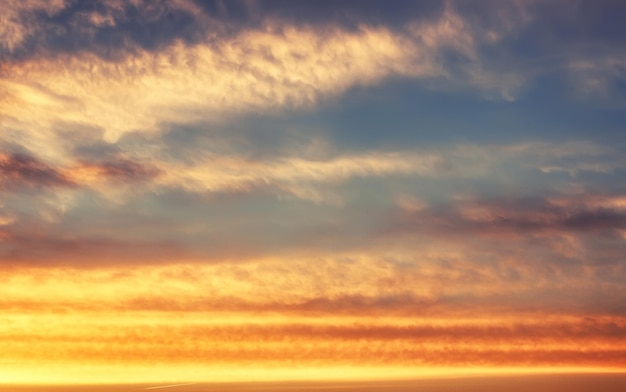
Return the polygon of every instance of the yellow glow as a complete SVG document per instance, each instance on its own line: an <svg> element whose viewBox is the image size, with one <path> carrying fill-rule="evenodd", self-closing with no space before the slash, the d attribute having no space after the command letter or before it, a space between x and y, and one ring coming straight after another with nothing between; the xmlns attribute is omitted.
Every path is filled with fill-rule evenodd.
<svg viewBox="0 0 626 392"><path fill-rule="evenodd" d="M347 303L348 308L338 312L331 303L347 294L374 298L394 292L370 277L390 279L384 264L365 258L354 265L337 281L338 271L333 263L316 263L316 272L306 269L307 262L288 264L298 271L298 280L292 283L285 262L273 262L203 265L187 264L137 267L4 269L0 274L1 313L0 318L0 383L94 383L258 380L325 379L378 379L513 372L619 370L626 366L623 356L626 344L613 330L626 328L626 318L566 314L508 313L496 310L475 315L437 307L417 313L415 309L377 311L373 308ZM302 304L317 297L329 302L331 307L305 308ZM37 379L33 378L33 369L37 369ZM405 280L403 287L413 286Z"/></svg>
<svg viewBox="0 0 626 392"><path fill-rule="evenodd" d="M414 368L406 367L337 367L291 368L226 367L188 366L184 367L174 366L129 366L109 367L105 366L93 367L86 366L71 368L49 365L38 368L36 373L30 369L4 368L0 376L0 384L31 385L95 384L154 383L175 383L194 382L203 383L287 381L370 381L401 380L475 376L501 376L512 375L613 373L620 374L625 373L623 369L595 367L471 367Z"/></svg>

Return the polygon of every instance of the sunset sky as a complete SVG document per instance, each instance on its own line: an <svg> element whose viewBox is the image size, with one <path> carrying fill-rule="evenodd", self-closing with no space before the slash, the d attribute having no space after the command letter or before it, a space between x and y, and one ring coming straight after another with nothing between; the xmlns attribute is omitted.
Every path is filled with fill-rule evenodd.
<svg viewBox="0 0 626 392"><path fill-rule="evenodd" d="M168 382L409 378L436 375L610 371L626 372L626 8L622 1L596 0L455 1L121 0L2 0L0 15L0 384Z"/></svg>

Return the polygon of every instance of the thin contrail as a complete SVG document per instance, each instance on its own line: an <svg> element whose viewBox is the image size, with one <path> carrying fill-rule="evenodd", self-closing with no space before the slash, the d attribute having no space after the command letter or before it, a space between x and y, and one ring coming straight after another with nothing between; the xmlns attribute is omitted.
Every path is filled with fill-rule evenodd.
<svg viewBox="0 0 626 392"><path fill-rule="evenodd" d="M175 384L171 385L159 386L143 388L144 390L148 390L159 389L176 387L181 386L193 385L196 383L186 383L182 384Z"/></svg>

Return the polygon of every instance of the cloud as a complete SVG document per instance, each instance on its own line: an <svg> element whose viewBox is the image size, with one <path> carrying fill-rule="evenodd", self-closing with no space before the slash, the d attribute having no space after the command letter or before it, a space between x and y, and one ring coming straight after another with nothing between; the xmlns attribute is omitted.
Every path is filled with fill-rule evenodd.
<svg viewBox="0 0 626 392"><path fill-rule="evenodd" d="M39 190L49 188L74 188L96 186L100 183L111 181L138 183L142 181L149 180L159 175L158 169L133 161L119 158L97 162L78 161L72 166L52 166L33 156L22 153L13 153L6 155L0 155L0 177L2 181L2 188L16 192L28 190Z"/></svg>
<svg viewBox="0 0 626 392"><path fill-rule="evenodd" d="M474 260L474 255L456 250L467 259L451 260L449 253L457 248L448 244L440 249L432 245L421 254L414 250L403 257L380 257L367 253L330 259L274 258L245 263L191 264L179 263L145 266L129 263L97 268L72 267L54 268L7 266L0 273L0 304L5 322L0 327L0 338L7 343L4 356L25 367L44 366L53 360L67 370L93 365L96 369L139 366L200 366L208 368L229 365L291 368L296 358L298 367L323 366L405 366L418 367L463 366L621 366L626 326L623 313L611 313L606 303L622 303L625 294L620 281L613 286L589 276L568 281L531 273L519 283L496 274L498 267ZM590 306L581 299L598 296L603 306ZM469 280L461 272L466 269L479 274L482 280ZM543 300L528 301L527 295L536 295Z"/></svg>
<svg viewBox="0 0 626 392"><path fill-rule="evenodd" d="M14 298L13 309L4 308L6 323L0 327L1 339L7 343L4 355L16 362L31 366L53 360L68 367L76 366L77 360L84 365L133 366L140 363L156 366L164 361L169 366L196 364L206 366L230 364L293 367L295 358L298 367L315 365L330 366L348 365L359 366L464 366L480 364L492 366L559 366L621 366L619 354L623 351L626 322L623 317L608 316L592 317L536 313L482 314L453 312L424 318L424 312L417 310L422 317L415 318L415 310L411 315L378 317L370 312L349 316L332 313L303 317L273 309L269 312L256 309L252 313L237 311L206 311L181 313L175 309L159 308L121 312L104 304L101 300L118 302L135 291L122 284L119 289L100 292L102 283L136 278L136 271L149 280L136 280L139 289L151 289L156 304L162 293L161 288L178 289L178 296L168 299L194 301L188 297L189 281L177 281L183 274L167 276L125 269L105 276L102 270L52 272L23 270L4 279L2 289L9 287ZM23 307L15 294L28 293L32 280L48 288L51 282L66 288L47 298L47 312L37 312L36 308ZM76 303L64 302L61 297L75 296ZM26 321L18 311L31 312ZM38 347L33 355L33 340ZM83 290L93 284L94 290Z"/></svg>
<svg viewBox="0 0 626 392"><path fill-rule="evenodd" d="M29 265L81 265L85 266L111 262L120 263L144 259L156 262L184 256L185 252L179 245L170 241L126 241L109 237L98 238L76 235L54 236L42 226L34 227L17 220L3 229L0 244L0 255L4 263L8 265L16 264Z"/></svg>
<svg viewBox="0 0 626 392"><path fill-rule="evenodd" d="M596 203L589 203L583 198L571 200L560 200L555 203L548 199L537 198L529 199L509 199L461 202L457 209L456 223L457 227L462 228L468 225L477 231L486 230L491 232L508 231L519 233L548 230L563 231L588 231L608 229L620 230L626 228L626 213L619 203L620 197L614 198L608 197L604 208ZM591 199L597 198L591 195Z"/></svg>
<svg viewBox="0 0 626 392"><path fill-rule="evenodd" d="M437 178L486 178L511 169L501 167L516 165L521 170L538 169L547 174L567 169L576 173L584 168L569 163L583 154L589 167L612 165L605 171L618 170L621 166L619 151L589 143L576 143L560 145L538 142L521 144L484 146L468 144L412 149L340 151L323 137L311 137L305 133L284 131L273 134L272 145L266 145L239 129L231 131L196 131L169 133L162 136L136 139L127 137L116 146L116 154L122 156L136 155L132 159L146 162L161 173L154 181L158 185L200 192L219 192L231 189L251 189L251 185L273 188L278 192L311 195L324 183L337 184L359 177L414 176ZM90 160L89 155L82 154L80 160Z"/></svg>
<svg viewBox="0 0 626 392"><path fill-rule="evenodd" d="M574 91L581 97L585 99L594 99L604 101L619 107L624 106L626 95L621 87L626 79L626 57L619 54L611 53L607 53L593 58L584 57L571 59L566 67L574 86Z"/></svg>
<svg viewBox="0 0 626 392"><path fill-rule="evenodd" d="M590 163L599 160L619 164L619 151L589 143L558 144L532 143L508 145L460 145L412 150L341 152L324 143L321 150L306 158L307 142L296 151L278 149L268 156L246 155L247 150L221 144L214 151L210 134L187 148L188 161L168 154L167 138L141 139L139 153L133 153L137 141L123 140L113 149L102 152L100 146L85 150L64 165L44 167L72 186L57 186L44 193L20 191L5 195L4 204L16 222L25 221L19 232L23 236L35 226L40 233L40 246L16 240L4 242L23 261L62 263L63 246L48 246L46 240L72 243L76 249L91 249L95 240L120 244L137 263L163 262L163 257L154 258L147 248L168 238L183 258L216 262L227 260L248 260L269 255L327 255L332 252L367 250L376 253L387 247L405 252L413 246L435 239L458 242L469 254L493 247L492 257L500 257L510 252L491 240L500 237L514 240L561 268L569 261L579 264L585 251L589 260L612 262L620 248L617 242L601 251L596 245L620 234L626 228L620 190L607 185L603 194L570 187L570 178L536 170L547 165L564 165L574 156L585 156ZM511 176L533 176L539 187L534 196L523 196L527 183L519 187L520 196L513 197L491 186ZM90 257L90 263L103 264L109 258L119 259L121 252L107 251L100 257ZM391 188L398 190L377 197L376 205L367 204L371 190ZM481 239L472 247L461 244L467 234ZM454 185L459 181L484 184L474 187ZM88 250L71 259L71 264L78 263ZM368 206L368 215L359 210L363 202Z"/></svg>
<svg viewBox="0 0 626 392"><path fill-rule="evenodd" d="M4 79L3 84L10 98L4 100L2 117L15 125L27 118L21 105L36 104L37 110L29 107L28 111L38 125L48 128L59 122L80 123L104 130L107 140L114 141L127 131L154 131L160 122L175 121L184 123L206 117L242 111L266 110L274 107L311 105L324 95L342 91L356 83L369 83L385 76L396 69L408 66L407 61L411 56L404 47L404 41L383 30L367 30L351 33L336 31L321 36L312 30L269 26L263 31L245 32L214 48L200 45L191 47L175 44L156 54L141 52L118 63L105 62L87 54L59 60L50 59L13 66L11 74L23 76L12 80ZM429 65L421 66L419 62L413 65L416 73L431 72ZM38 80L38 85L32 85L26 80Z"/></svg>
<svg viewBox="0 0 626 392"><path fill-rule="evenodd" d="M146 180L152 179L160 174L159 170L153 167L147 166L134 161L118 159L100 162L82 162L76 167L69 170L71 176L78 181L82 180L87 183L96 182L102 179L110 181L137 183Z"/></svg>
<svg viewBox="0 0 626 392"><path fill-rule="evenodd" d="M176 164L168 165L167 175L160 180L169 185L197 191L207 190L212 191L252 182L262 182L270 184L279 184L290 190L293 185L294 193L298 194L298 184L310 182L340 182L352 177L367 176L381 176L393 174L415 174L432 175L440 171L442 159L440 155L426 152L422 153L378 153L374 152L351 156L342 156L321 160L314 160L290 157L265 161L257 161L234 157L207 156L204 161L192 166Z"/></svg>
<svg viewBox="0 0 626 392"><path fill-rule="evenodd" d="M308 254L276 251L246 259L195 257L171 242L131 244L127 242L80 239L20 239L14 234L0 242L2 250L9 249L15 241L26 241L29 246L22 254L5 252L3 258L5 296L1 306L8 308L19 306L35 310L62 307L99 311L218 313L245 314L259 312L298 317L321 315L344 317L412 317L418 314L424 317L474 317L477 308L483 317L532 312L568 315L624 316L626 309L623 304L626 293L621 284L625 271L619 263L607 264L596 263L592 260L580 265L572 261L560 265L557 255L538 252L538 245L508 242L500 248L489 245L483 248L479 238L470 246L447 241L432 241L399 249L394 245L348 252L320 252ZM72 251L71 255L51 253L51 246L63 247ZM46 296L51 292L57 293L54 297ZM85 302L87 294L93 302Z"/></svg>
<svg viewBox="0 0 626 392"><path fill-rule="evenodd" d="M37 14L49 17L61 11L65 6L64 0L47 1L43 0L41 1L33 0L31 1L8 1L5 5L3 14L0 18L0 40L1 58L5 58L7 52L10 53L19 49L27 39L37 33L37 23L29 19Z"/></svg>
<svg viewBox="0 0 626 392"><path fill-rule="evenodd" d="M213 139L208 134L205 140L195 140L196 147L187 146L187 159L182 161L178 158L161 162L161 172L166 173L157 180L160 184L187 190L191 192L217 192L223 189L249 189L251 184L264 184L275 192L317 202L331 202L339 200L324 184L341 184L356 178L428 178L442 182L457 179L479 179L496 181L512 174L534 176L536 181L551 181L548 192L563 192L567 181L554 181L559 172L568 172L572 177L589 172L613 173L626 167L623 154L619 149L588 142L555 143L531 142L516 144L492 145L463 144L407 150L342 152L337 150L330 144L311 140L296 146L289 145L283 149L274 150L266 157L263 153L247 154L248 147L238 150L218 138L216 142L220 149L228 151L225 155L218 150L211 151ZM169 151L165 149L157 153L163 156ZM539 171L545 175L536 176L535 171ZM404 196L405 206L410 194Z"/></svg>
<svg viewBox="0 0 626 392"><path fill-rule="evenodd" d="M415 21L436 18L443 9L443 3L436 1L424 1L419 3L403 2L383 7L375 1L362 1L357 8L353 4L319 1L314 6L280 1L268 1L252 2L237 0L227 2L211 1L198 2L177 0L159 3L144 1L102 0L85 3L65 1L46 2L34 0L7 4L7 16L0 23L5 31L5 58L27 59L42 54L91 52L105 59L114 60L138 50L157 51L175 41L181 41L192 45L204 40L222 39L246 30L256 29L271 21L292 25L304 25L322 30L330 26L337 26L347 30L357 30L363 25L398 28Z"/></svg>
<svg viewBox="0 0 626 392"><path fill-rule="evenodd" d="M75 185L65 174L49 166L45 163L31 156L23 154L11 154L9 155L0 155L0 178L2 182L0 189L9 189L32 188L39 189L43 188L66 187L70 187Z"/></svg>
<svg viewBox="0 0 626 392"><path fill-rule="evenodd" d="M43 55L53 55L60 53L90 52L109 60L116 60L136 49L155 50L176 40L182 40L192 43L204 34L207 23L218 29L218 20L205 15L190 1L173 1L156 3L147 1L98 0L85 3L61 0L51 1L28 0L20 2L11 2L7 4L5 16L0 22L0 34L5 38L0 56L20 61Z"/></svg>
<svg viewBox="0 0 626 392"><path fill-rule="evenodd" d="M2 63L0 84L4 92L0 104L0 123L6 131L4 138L34 151L42 151L48 159L63 160L62 143L58 128L79 127L86 133L103 132L105 140L114 144L124 134L132 132L159 132L165 123L187 124L203 120L219 121L239 113L277 113L286 109L306 109L322 104L356 86L377 84L388 78L397 76L471 89L512 99L524 78L514 72L495 72L486 67L479 52L480 34L451 7L426 19L417 18L403 30L395 30L385 25L360 23L350 30L337 23L321 27L315 24L295 26L282 19L266 19L228 34L213 33L202 30L197 35L185 32L183 18L200 18L196 5L190 2L148 3L103 2L82 6L78 4L54 10L54 18L33 13L50 23L80 29L83 22L115 41L100 43L98 33L77 35L90 37L84 48L131 48L112 59L87 50L55 50L19 60L7 58ZM451 52L463 60L453 66L447 59ZM137 31L130 27L137 17L144 22ZM143 39L156 41L137 45L132 43ZM201 25L220 27L202 20Z"/></svg>

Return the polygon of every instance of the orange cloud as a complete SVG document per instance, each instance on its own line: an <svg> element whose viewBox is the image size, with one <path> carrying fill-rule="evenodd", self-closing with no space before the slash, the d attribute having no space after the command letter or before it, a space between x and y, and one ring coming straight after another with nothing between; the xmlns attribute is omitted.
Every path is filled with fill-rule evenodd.
<svg viewBox="0 0 626 392"><path fill-rule="evenodd" d="M380 376L475 372L488 368L505 372L511 369L592 369L619 370L626 366L622 353L626 348L626 319L618 315L575 313L570 306L558 313L491 307L482 302L479 313L466 304L460 307L444 302L433 307L407 297L404 311L398 313L393 308L399 304L389 301L388 292L413 287L416 291L429 283L429 279L404 280L398 288L384 279L390 267L374 260L354 263L283 262L276 264L269 262L215 265L211 266L178 265L84 269L68 268L8 268L0 271L0 293L2 312L0 327L1 362L0 379L16 382L34 382L25 375L28 369L42 369L40 382L117 381L142 380L167 381L178 379L193 381L217 381L216 372L240 371L240 380L255 380L259 371L265 370L267 376L280 367L283 372L269 378L301 378L308 374L327 374L319 369L354 369L348 374L361 375L365 369L392 369ZM374 299L375 303L341 296L349 292ZM328 302L307 310L306 305L315 296ZM486 288L506 296L507 284ZM337 300L345 310L327 306ZM81 372L88 374L85 378L75 376Z"/></svg>

